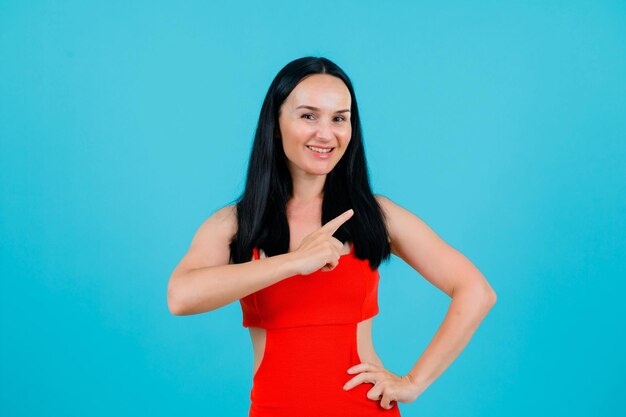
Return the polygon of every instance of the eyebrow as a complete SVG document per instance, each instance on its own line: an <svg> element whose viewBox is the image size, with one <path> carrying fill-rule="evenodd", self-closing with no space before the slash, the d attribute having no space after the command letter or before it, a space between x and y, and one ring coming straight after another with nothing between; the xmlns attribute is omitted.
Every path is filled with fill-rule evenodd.
<svg viewBox="0 0 626 417"><path fill-rule="evenodd" d="M304 108L315 111L319 111L320 109L316 107L307 105L301 105L295 108L297 109ZM344 110L339 110L335 112L337 113L341 113L350 112L350 110L348 109L342 109Z"/></svg>

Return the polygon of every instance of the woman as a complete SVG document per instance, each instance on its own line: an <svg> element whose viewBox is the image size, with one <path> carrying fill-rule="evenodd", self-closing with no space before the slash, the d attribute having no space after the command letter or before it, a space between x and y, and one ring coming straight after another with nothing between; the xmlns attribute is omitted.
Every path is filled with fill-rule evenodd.
<svg viewBox="0 0 626 417"><path fill-rule="evenodd" d="M249 328L254 350L253 381L250 416L348 416L401 415L395 402L412 403L456 358L496 300L495 293L482 275L467 258L441 240L421 219L381 195L373 195L369 183L356 98L349 78L337 65L325 58L305 57L287 64L274 78L263 103L252 150L245 189L235 206L230 204L211 215L199 228L186 255L172 273L168 289L168 304L172 314L185 315L207 312L239 300L243 314L243 325ZM424 277L452 298L448 313L426 350L407 374L399 376L385 369L372 344L372 320L377 312L378 266L393 253L405 261Z"/></svg>

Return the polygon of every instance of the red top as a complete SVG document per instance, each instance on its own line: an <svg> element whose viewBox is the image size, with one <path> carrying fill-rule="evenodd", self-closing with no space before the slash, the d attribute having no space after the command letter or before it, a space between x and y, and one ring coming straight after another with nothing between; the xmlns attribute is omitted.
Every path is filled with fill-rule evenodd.
<svg viewBox="0 0 626 417"><path fill-rule="evenodd" d="M243 316L243 327L277 328L316 325L356 323L374 316L379 312L377 298L379 275L378 270L371 270L368 260L359 260L354 254L354 245L350 243L351 252L341 256L338 264L332 271L324 272L319 270L307 275L294 275L240 299ZM254 261L259 259L258 248L253 249Z"/></svg>

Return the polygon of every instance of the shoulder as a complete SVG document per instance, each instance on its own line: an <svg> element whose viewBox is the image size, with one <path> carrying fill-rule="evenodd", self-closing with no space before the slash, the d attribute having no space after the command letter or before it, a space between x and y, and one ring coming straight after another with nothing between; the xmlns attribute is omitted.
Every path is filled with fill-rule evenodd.
<svg viewBox="0 0 626 417"><path fill-rule="evenodd" d="M237 212L236 205L232 204L220 208L212 213L209 217L204 220L198 229L193 240L199 243L217 237L229 240L234 236L237 231Z"/></svg>
<svg viewBox="0 0 626 417"><path fill-rule="evenodd" d="M383 195L379 194L374 194L374 196L377 202L381 207L381 208L385 209L387 205L391 203L391 200L387 197Z"/></svg>
<svg viewBox="0 0 626 417"><path fill-rule="evenodd" d="M388 197L378 194L373 194L382 212L385 225L387 232L389 242L392 246L392 253L394 253L392 233L392 215L393 209L392 205L394 204Z"/></svg>
<svg viewBox="0 0 626 417"><path fill-rule="evenodd" d="M375 199L382 211L385 218L385 220L389 220L387 218L389 214L391 204L393 204L393 203L388 197L378 194L374 194Z"/></svg>
<svg viewBox="0 0 626 417"><path fill-rule="evenodd" d="M416 216L409 211L393 201L389 197L378 194L374 194L375 198L381 208L386 216L390 216L395 220L397 216L410 214Z"/></svg>
<svg viewBox="0 0 626 417"><path fill-rule="evenodd" d="M213 212L207 220L211 219L216 222L227 223L232 223L234 220L236 223L237 209L236 203L235 204L227 205Z"/></svg>
<svg viewBox="0 0 626 417"><path fill-rule="evenodd" d="M215 211L206 221L211 221L219 225L223 228L229 231L237 232L237 204L230 204Z"/></svg>
<svg viewBox="0 0 626 417"><path fill-rule="evenodd" d="M415 242L411 242L418 236L423 236L425 231L429 229L422 219L413 213L393 201L389 197L377 194L375 197L383 213L392 252L397 255L402 252L404 246L405 248Z"/></svg>
<svg viewBox="0 0 626 417"><path fill-rule="evenodd" d="M186 253L175 269L174 274L180 271L185 271L210 266L229 264L230 254L230 249L229 245L233 237L237 230L236 206L230 205L221 208L212 213L200 226L196 232Z"/></svg>
<svg viewBox="0 0 626 417"><path fill-rule="evenodd" d="M397 215L397 210L401 208L388 197L380 194L375 194L374 196L384 215L387 223L391 222L395 218L394 215ZM386 226L390 226L388 223Z"/></svg>

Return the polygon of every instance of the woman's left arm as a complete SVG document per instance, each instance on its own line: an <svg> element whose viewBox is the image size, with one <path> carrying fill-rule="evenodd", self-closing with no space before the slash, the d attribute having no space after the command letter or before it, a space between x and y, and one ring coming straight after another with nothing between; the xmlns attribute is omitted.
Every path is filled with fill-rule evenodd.
<svg viewBox="0 0 626 417"><path fill-rule="evenodd" d="M385 197L375 196L385 215L392 252L406 262L431 283L453 299L442 323L430 343L407 375L400 377L374 364L362 363L349 369L349 374L360 373L345 384L344 388L349 389L363 382L373 382L374 386L368 393L368 398L381 401L382 408L391 408L391 401L412 402L436 379L444 372L465 347L482 321L496 301L496 294L479 270L461 253L446 243L418 217Z"/></svg>

